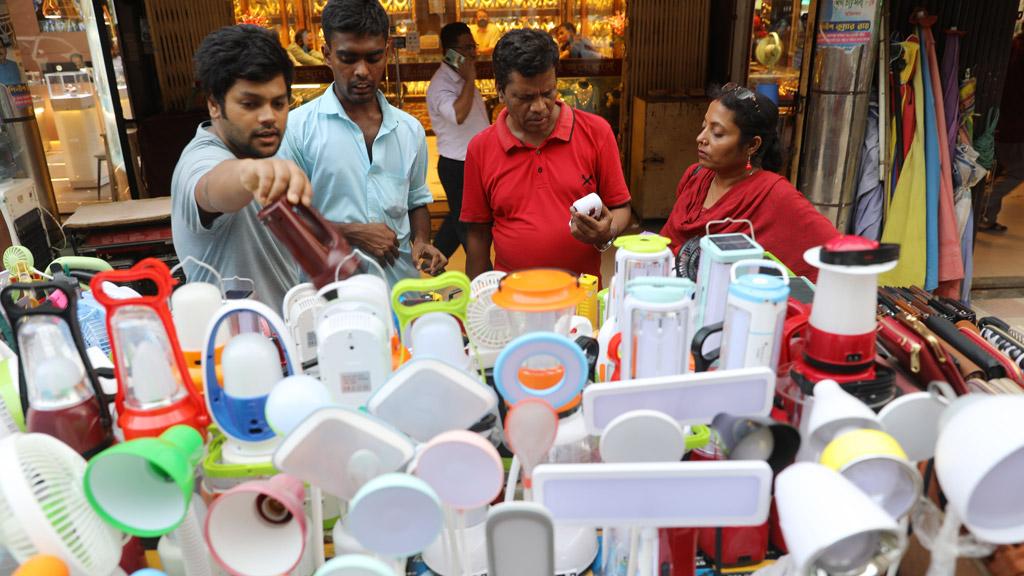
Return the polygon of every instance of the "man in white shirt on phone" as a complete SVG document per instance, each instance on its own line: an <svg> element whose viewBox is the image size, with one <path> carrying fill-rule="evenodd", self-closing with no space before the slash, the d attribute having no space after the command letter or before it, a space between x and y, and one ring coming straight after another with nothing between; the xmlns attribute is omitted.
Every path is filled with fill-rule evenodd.
<svg viewBox="0 0 1024 576"><path fill-rule="evenodd" d="M432 78L427 92L426 99L439 154L438 173L449 204L449 212L435 238L433 243L447 258L465 243L466 225L459 222L462 200L464 162L469 141L490 124L483 99L475 86L476 74L476 43L469 26L461 22L454 22L442 28L440 36L444 58L439 68Z"/></svg>

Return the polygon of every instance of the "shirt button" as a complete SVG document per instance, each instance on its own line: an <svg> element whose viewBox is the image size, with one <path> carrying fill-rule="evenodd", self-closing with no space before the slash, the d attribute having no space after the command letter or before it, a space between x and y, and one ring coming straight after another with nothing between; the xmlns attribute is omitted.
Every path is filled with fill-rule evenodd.
<svg viewBox="0 0 1024 576"><path fill-rule="evenodd" d="M542 167L538 167L538 173L542 173L543 172L543 168Z"/></svg>

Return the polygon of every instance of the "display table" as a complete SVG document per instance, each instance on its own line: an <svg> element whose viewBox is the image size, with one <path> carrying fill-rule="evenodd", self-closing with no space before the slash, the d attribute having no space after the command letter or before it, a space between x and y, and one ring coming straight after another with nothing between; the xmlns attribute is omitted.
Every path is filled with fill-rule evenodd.
<svg viewBox="0 0 1024 576"><path fill-rule="evenodd" d="M175 260L171 227L171 200L169 196L149 199L81 206L65 223L63 228L76 255L96 256L108 261L116 268L129 266L142 258L152 256L168 262Z"/></svg>

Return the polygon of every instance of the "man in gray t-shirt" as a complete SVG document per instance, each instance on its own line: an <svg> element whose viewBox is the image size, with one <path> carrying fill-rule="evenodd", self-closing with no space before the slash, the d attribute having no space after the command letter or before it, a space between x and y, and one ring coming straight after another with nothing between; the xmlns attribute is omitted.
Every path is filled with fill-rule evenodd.
<svg viewBox="0 0 1024 576"><path fill-rule="evenodd" d="M196 73L207 98L211 120L200 125L193 140L184 149L174 172L171 185L173 242L179 261L191 256L216 269L225 278L237 276L254 280L256 298L278 311L287 290L299 282L297 263L256 216L260 208L286 195L289 202L311 204L312 188L303 171L288 159L274 158L285 130L293 69L287 54L271 32L252 26L241 25L221 28L206 37L195 54ZM215 281L204 268L187 264L184 271L190 281Z"/></svg>

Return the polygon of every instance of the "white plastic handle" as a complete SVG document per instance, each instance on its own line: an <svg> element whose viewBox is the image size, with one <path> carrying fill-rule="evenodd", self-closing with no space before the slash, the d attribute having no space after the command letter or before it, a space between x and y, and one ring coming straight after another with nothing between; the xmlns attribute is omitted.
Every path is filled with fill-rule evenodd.
<svg viewBox="0 0 1024 576"><path fill-rule="evenodd" d="M169 275L173 276L174 272L180 268L184 268L185 263L191 262L197 266L207 269L210 273L216 277L218 282L219 287L222 299L226 297L226 292L224 288L224 281L222 276L216 269L202 261L192 256L186 256L186 258L170 269Z"/></svg>
<svg viewBox="0 0 1024 576"><path fill-rule="evenodd" d="M362 261L367 263L367 266L373 265L379 273L381 278L387 280L387 277L382 266L372 258L357 248L352 248L351 252L342 259L335 268L335 282L341 281L339 279L340 271L345 264L356 255L360 256Z"/></svg>
<svg viewBox="0 0 1024 576"><path fill-rule="evenodd" d="M711 234L710 229L713 224L727 224L731 222L745 223L749 226L750 232L750 238L756 242L754 227L752 221L747 219L734 219L729 217L719 220L713 220L708 222L705 227L706 236Z"/></svg>
<svg viewBox="0 0 1024 576"><path fill-rule="evenodd" d="M770 267L779 271L787 286L789 285L789 274L787 269L782 265L772 260L764 259L746 259L735 262L730 269L730 282L734 284L737 280L737 270L747 267L754 267L758 268L765 267Z"/></svg>

